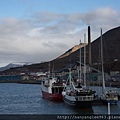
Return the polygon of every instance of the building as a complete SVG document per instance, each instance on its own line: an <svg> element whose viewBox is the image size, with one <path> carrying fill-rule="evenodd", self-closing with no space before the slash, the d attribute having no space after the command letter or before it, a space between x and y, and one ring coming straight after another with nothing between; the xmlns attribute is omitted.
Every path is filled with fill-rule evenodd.
<svg viewBox="0 0 120 120"><path fill-rule="evenodd" d="M24 74L20 74L22 75L0 75L0 81L4 81L2 82L7 81L18 81L25 80L29 80L29 76Z"/></svg>

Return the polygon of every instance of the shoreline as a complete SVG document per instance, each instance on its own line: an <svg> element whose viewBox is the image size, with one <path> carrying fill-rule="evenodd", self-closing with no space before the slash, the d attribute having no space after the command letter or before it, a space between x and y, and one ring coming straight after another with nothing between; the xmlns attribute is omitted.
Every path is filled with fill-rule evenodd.
<svg viewBox="0 0 120 120"><path fill-rule="evenodd" d="M38 81L28 80L30 81L26 80L20 80L10 81L6 80L8 81L2 81L4 80L0 81L0 83L12 83L25 84L40 84L42 83Z"/></svg>
<svg viewBox="0 0 120 120"><path fill-rule="evenodd" d="M26 84L41 84L41 81L29 80L16 80L10 81L12 80L5 80L7 81L3 80L0 80L0 83L13 83ZM111 82L107 82L105 83L106 87L115 87L120 88L120 82L113 82L109 83ZM93 82L89 82L89 84L86 85L88 86L102 86L102 83L98 83L97 81L92 81Z"/></svg>

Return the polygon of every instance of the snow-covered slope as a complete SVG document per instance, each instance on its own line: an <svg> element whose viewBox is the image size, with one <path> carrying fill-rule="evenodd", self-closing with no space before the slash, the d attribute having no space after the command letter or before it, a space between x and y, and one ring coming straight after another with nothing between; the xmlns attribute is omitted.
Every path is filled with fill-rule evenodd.
<svg viewBox="0 0 120 120"><path fill-rule="evenodd" d="M34 63L26 62L14 62L7 65L8 66L2 67L0 69L0 71L2 71L12 68L21 67L25 65L30 65Z"/></svg>

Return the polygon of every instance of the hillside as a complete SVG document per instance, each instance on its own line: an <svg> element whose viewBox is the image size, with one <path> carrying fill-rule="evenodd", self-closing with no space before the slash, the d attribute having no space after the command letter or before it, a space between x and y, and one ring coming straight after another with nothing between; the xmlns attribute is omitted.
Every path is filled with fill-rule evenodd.
<svg viewBox="0 0 120 120"><path fill-rule="evenodd" d="M120 27L119 27L112 29L103 34L103 49L104 55L103 53L104 61L105 71L109 73L110 70L115 70L120 71L120 38ZM59 70L63 68L68 64L71 58L71 62L75 62L79 60L79 51L80 45L77 45L75 46L66 52L62 55L55 59L51 61L50 62L52 67L51 67L52 69L53 65L55 70ZM92 61L93 67L97 68L100 59L99 55L100 57L100 37L99 37L91 43L92 59ZM30 72L38 71L43 70L45 71L48 70L48 66L49 62L44 62L46 63L31 64L33 65L24 66L19 69L17 67L17 72L21 71ZM86 45L86 58L88 64L88 45ZM5 71L7 72L16 71L16 69L10 69L9 71ZM82 49L82 56L83 56L83 47ZM82 57L82 61L83 61L83 57ZM85 45L83 44L82 44L83 46Z"/></svg>
<svg viewBox="0 0 120 120"><path fill-rule="evenodd" d="M120 65L120 27L119 27L112 29L103 34L102 39L103 37L103 53L104 63L105 69L108 73L111 70L116 70L120 71L120 67L117 65ZM92 63L94 67L97 67L98 65L99 62L100 64L100 37L98 38L91 43L92 60ZM79 53L78 52L80 51L76 51L73 56L74 56L75 59L76 57ZM88 53L87 55L87 64L88 62ZM86 48L87 50L87 54L88 52L88 46Z"/></svg>
<svg viewBox="0 0 120 120"><path fill-rule="evenodd" d="M83 44L76 45L72 48L59 57L56 59L60 59L68 56L81 48L87 45L87 43L81 43Z"/></svg>
<svg viewBox="0 0 120 120"><path fill-rule="evenodd" d="M120 71L120 66L119 68L120 64L120 27L118 27L113 29L112 29L107 32L103 35L103 49L104 55L103 55L104 57L105 69L107 72L111 70L115 70L118 71L116 70ZM98 55L99 51L97 48L97 47L100 48L100 38L97 39L97 40L92 43L92 53L93 63L97 62L98 59L96 59L100 57Z"/></svg>

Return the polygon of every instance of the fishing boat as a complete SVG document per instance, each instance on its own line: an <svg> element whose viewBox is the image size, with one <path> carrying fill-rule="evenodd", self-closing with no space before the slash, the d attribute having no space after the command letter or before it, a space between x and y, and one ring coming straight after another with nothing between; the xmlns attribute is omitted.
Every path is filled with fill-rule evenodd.
<svg viewBox="0 0 120 120"><path fill-rule="evenodd" d="M55 74L53 70L51 73L50 68L50 62L49 64L49 70L47 74L47 77L42 80L41 85L41 89L43 98L54 101L63 101L63 99L62 92L64 87L64 83L60 78L60 77L55 76Z"/></svg>
<svg viewBox="0 0 120 120"><path fill-rule="evenodd" d="M61 82L62 81L54 77L49 77L51 78L47 78L43 80L42 79L41 85L41 89L43 98L54 101L63 101L62 91L63 91L64 86L62 85L65 85Z"/></svg>
<svg viewBox="0 0 120 120"><path fill-rule="evenodd" d="M80 50L80 76L78 76L78 80L75 82L71 75L71 68L69 68L69 76L66 82L66 86L62 93L64 102L69 105L72 106L82 108L91 108L92 106L92 105L94 98L95 91L94 91L88 87L86 85L82 86L81 81L81 47Z"/></svg>
<svg viewBox="0 0 120 120"><path fill-rule="evenodd" d="M113 104L117 104L118 100L118 92L117 91L112 89L108 90L106 90L105 85L105 80L104 73L103 60L103 50L102 37L102 28L101 31L101 58L102 72L102 95L101 93L100 97L102 101L102 103L109 104L107 103Z"/></svg>
<svg viewBox="0 0 120 120"><path fill-rule="evenodd" d="M78 83L76 86L75 84L73 79L72 79L70 74L72 73L70 72L69 76L69 80L70 80L68 84L66 81L66 87L63 91L62 93L64 102L69 105L76 107L83 108L90 108L92 107L92 103L94 99L94 94L95 92L88 88L83 86L78 82Z"/></svg>

